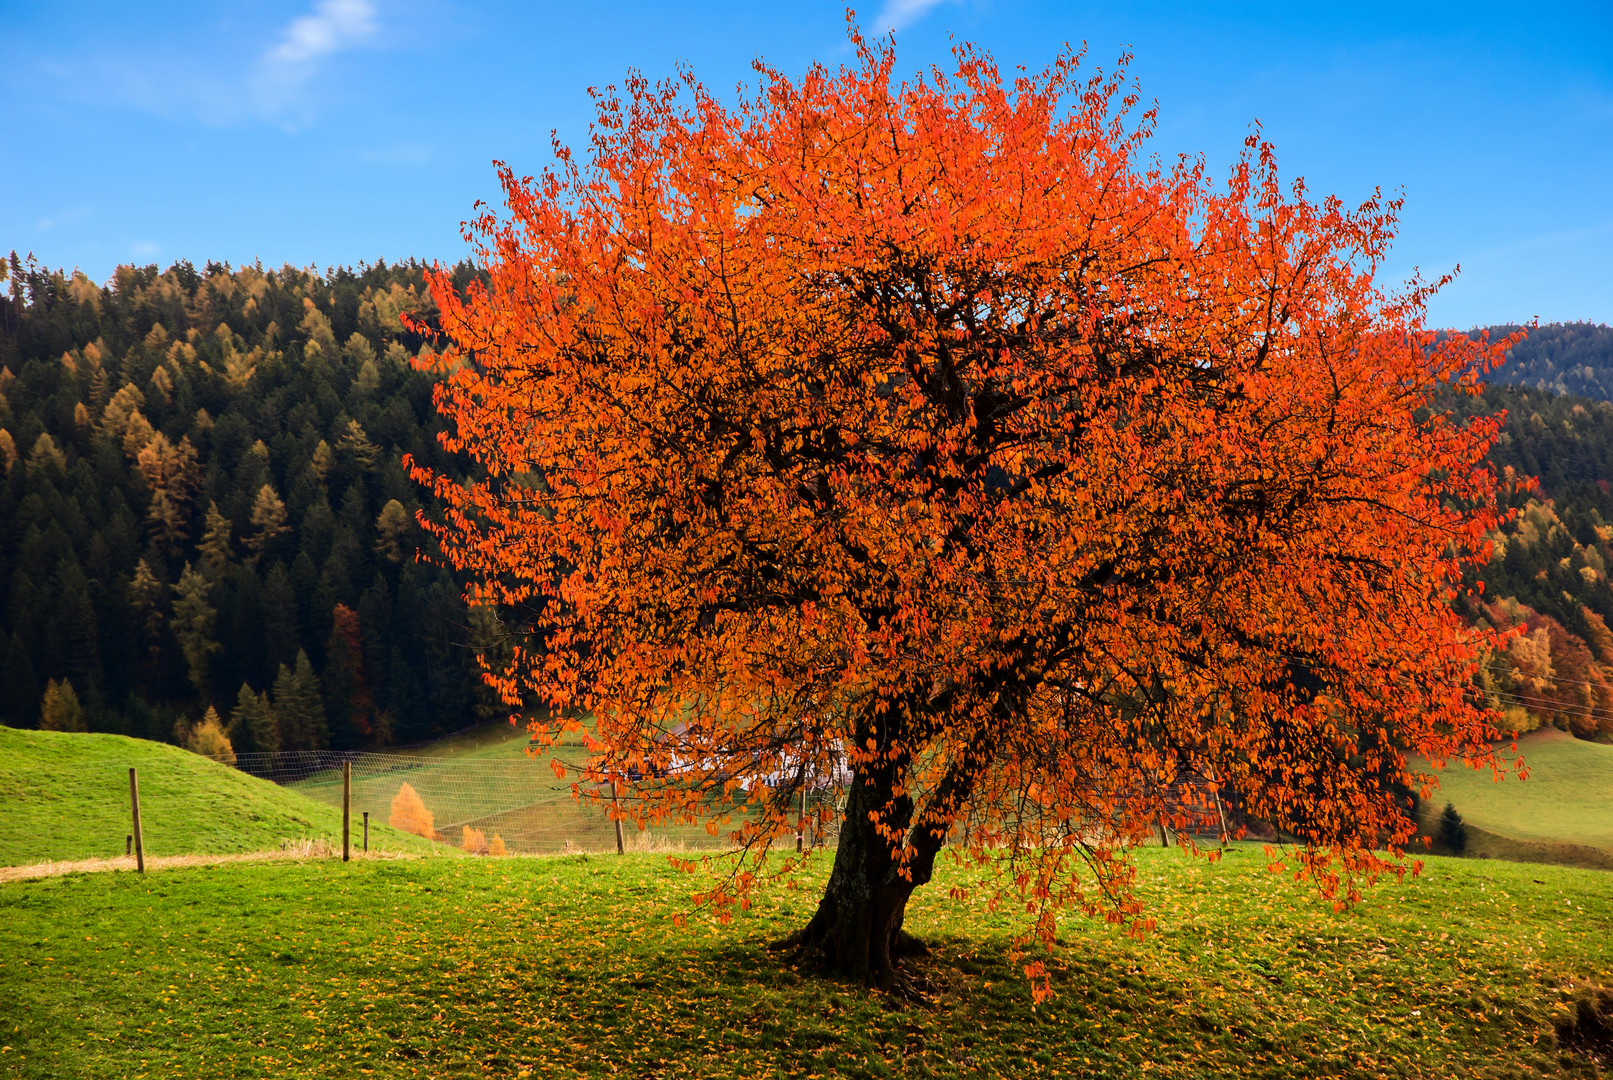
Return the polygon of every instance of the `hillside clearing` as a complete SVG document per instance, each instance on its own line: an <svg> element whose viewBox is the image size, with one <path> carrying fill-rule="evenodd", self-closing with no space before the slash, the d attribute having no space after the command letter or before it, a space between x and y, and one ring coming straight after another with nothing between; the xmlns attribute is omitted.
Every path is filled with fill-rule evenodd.
<svg viewBox="0 0 1613 1080"><path fill-rule="evenodd" d="M1522 737L1517 747L1529 770L1529 778L1522 781L1510 776L1497 783L1488 771L1467 769L1455 762L1440 774L1441 787L1429 802L1429 809L1436 814L1450 800L1468 823L1503 838L1543 845L1578 845L1598 849L1613 858L1613 746L1580 740L1551 728Z"/></svg>

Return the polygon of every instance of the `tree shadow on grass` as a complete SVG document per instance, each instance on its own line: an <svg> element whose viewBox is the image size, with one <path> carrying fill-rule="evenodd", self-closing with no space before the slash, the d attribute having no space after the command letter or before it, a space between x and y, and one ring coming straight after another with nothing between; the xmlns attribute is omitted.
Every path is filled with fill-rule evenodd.
<svg viewBox="0 0 1613 1080"><path fill-rule="evenodd" d="M665 949L632 957L601 956L586 974L574 973L556 983L577 1040L590 1060L620 1072L644 1076L768 1074L860 1077L1009 1075L1138 1076L1146 1069L1170 1075L1249 1077L1417 1075L1506 1075L1489 1040L1465 1042L1455 1025L1416 1028L1417 1017L1374 1016L1349 999L1313 999L1251 967L1256 987L1227 987L1213 980L1160 973L1119 942L1086 940L1046 958L1055 997L1038 1005L1005 937L931 936L931 955L910 960L934 991L927 1004L880 993L826 971L810 959L783 960L765 950L765 934L742 939L670 941Z"/></svg>

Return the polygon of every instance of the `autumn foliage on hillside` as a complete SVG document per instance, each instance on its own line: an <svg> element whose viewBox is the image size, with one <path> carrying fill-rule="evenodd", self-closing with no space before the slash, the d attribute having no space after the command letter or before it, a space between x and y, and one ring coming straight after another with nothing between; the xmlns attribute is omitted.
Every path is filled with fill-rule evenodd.
<svg viewBox="0 0 1613 1080"><path fill-rule="evenodd" d="M426 806L416 790L405 781L391 801L388 825L432 840L437 838L433 814Z"/></svg>
<svg viewBox="0 0 1613 1080"><path fill-rule="evenodd" d="M534 733L549 740L594 718L583 791L614 793L635 819L706 818L752 856L796 830L805 794L843 787L836 865L818 914L791 941L880 986L898 986L905 905L950 837L982 863L1001 858L1045 943L1065 905L1138 917L1121 851L1159 826L1207 828L1222 792L1297 840L1300 867L1341 896L1388 869L1415 832L1401 792L1422 784L1411 757L1491 759L1491 724L1472 679L1496 636L1456 618L1459 560L1478 556L1497 517L1486 452L1495 421L1454 422L1424 409L1439 386L1468 386L1494 354L1465 338L1436 341L1420 324L1430 285L1385 293L1373 277L1392 237L1397 204L1374 200L1353 211L1279 180L1271 149L1254 137L1224 183L1193 161L1158 167L1144 155L1153 120L1119 74L1082 75L1075 55L1005 86L988 58L961 47L955 74L897 83L890 49L860 42L857 67L812 70L797 83L762 65L756 96L729 109L692 78L603 95L590 156L532 180L501 173L508 210L473 222L487 285L432 281L443 333L435 363L448 446L486 467L481 483L416 469L449 509L433 527L446 557L474 580L472 598L524 612L546 653L520 652L492 675L512 704L538 697L553 708ZM745 902L757 867L746 861L707 895L719 905ZM835 803L808 797L807 814L826 817Z"/></svg>

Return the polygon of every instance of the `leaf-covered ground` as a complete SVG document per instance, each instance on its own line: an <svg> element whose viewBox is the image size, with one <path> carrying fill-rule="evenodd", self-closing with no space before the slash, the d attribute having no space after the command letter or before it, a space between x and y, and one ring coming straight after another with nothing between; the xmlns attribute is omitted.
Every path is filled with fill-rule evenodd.
<svg viewBox="0 0 1613 1080"><path fill-rule="evenodd" d="M696 883L656 856L279 863L201 867L151 874L78 875L0 885L0 1075L31 1077L888 1076L1595 1076L1589 1059L1557 1048L1552 1025L1582 981L1613 982L1613 876L1597 871L1434 859L1419 881L1375 890L1358 909L1339 915L1303 887L1267 872L1261 851L1246 847L1211 867L1170 850L1140 852L1148 900L1161 925L1141 943L1098 923L1072 917L1053 968L1058 997L1038 1009L1008 957L1013 915L950 900L933 884L917 897L910 923L937 946L925 969L940 992L933 1007L903 1005L778 959L762 947L806 917L823 862L795 888L776 888L727 928L696 915L683 930L671 924Z"/></svg>

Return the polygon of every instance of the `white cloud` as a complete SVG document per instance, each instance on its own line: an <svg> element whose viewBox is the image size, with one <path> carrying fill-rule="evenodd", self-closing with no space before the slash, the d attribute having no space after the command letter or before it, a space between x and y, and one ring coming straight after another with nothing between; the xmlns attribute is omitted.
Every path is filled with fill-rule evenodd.
<svg viewBox="0 0 1613 1080"><path fill-rule="evenodd" d="M129 250L132 255L139 257L151 258L160 254L162 250L161 245L153 241L136 241L130 245Z"/></svg>
<svg viewBox="0 0 1613 1080"><path fill-rule="evenodd" d="M54 215L40 218L36 223L36 230L40 232L47 232L60 226L75 224L90 216L93 212L93 207L84 205L58 213Z"/></svg>
<svg viewBox="0 0 1613 1080"><path fill-rule="evenodd" d="M873 30L877 35L897 32L919 21L941 2L941 0L887 0L886 4L874 21Z"/></svg>
<svg viewBox="0 0 1613 1080"><path fill-rule="evenodd" d="M368 0L319 0L311 13L297 17L286 27L279 40L260 57L252 82L257 103L265 112L276 113L288 105L317 73L323 60L335 53L362 43L372 37L377 29L374 5Z"/></svg>

